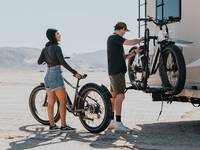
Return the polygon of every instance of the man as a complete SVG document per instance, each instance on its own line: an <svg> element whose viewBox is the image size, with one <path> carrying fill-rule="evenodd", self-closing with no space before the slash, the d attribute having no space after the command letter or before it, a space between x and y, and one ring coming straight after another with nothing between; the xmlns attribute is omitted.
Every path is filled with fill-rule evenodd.
<svg viewBox="0 0 200 150"><path fill-rule="evenodd" d="M108 70L110 81L112 97L112 120L108 128L109 129L113 129L121 131L128 131L128 128L124 126L121 120L122 103L125 98L124 92L126 87L125 82L125 73L127 72L126 61L125 63L126 56L129 58L130 55L132 55L132 54L128 55L125 55L123 45L132 45L139 44L142 40L143 42L143 38L139 39L136 39L128 40L122 37L126 34L125 33L129 31L127 28L127 25L123 22L118 22L114 27L114 34L110 36L109 37L107 41L107 52L108 66ZM114 116L116 116L116 121L114 121Z"/></svg>

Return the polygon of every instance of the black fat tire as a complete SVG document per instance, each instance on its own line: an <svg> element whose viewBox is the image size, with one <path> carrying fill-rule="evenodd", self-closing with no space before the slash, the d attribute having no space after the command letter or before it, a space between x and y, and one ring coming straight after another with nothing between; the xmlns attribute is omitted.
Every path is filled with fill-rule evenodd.
<svg viewBox="0 0 200 150"><path fill-rule="evenodd" d="M131 57L128 61L128 73L129 79L131 84L133 84L135 80L135 75L131 67L133 62L135 58L135 56Z"/></svg>
<svg viewBox="0 0 200 150"><path fill-rule="evenodd" d="M112 112L111 97L104 93L106 93L103 88L96 84L91 84L88 86L86 86L80 91L79 96L83 98L85 97L85 93L86 94L90 91L94 91L96 92L102 97L105 109L105 113L104 118L100 125L96 127L92 127L87 124L84 120L84 114L83 112L79 113L79 118L82 124L89 132L94 133L99 133L105 130L108 126L110 124ZM78 108L81 109L84 107L84 103L82 99L80 99L82 98L78 99Z"/></svg>
<svg viewBox="0 0 200 150"><path fill-rule="evenodd" d="M44 120L40 118L36 112L35 107L35 97L37 93L41 90L45 90L45 89L44 85L38 85L40 86L36 86L32 91L29 98L29 108L31 112L31 113L36 120L40 123L44 125L50 125L49 120ZM58 109L54 118L54 121L57 122L59 121L60 117L59 111Z"/></svg>
<svg viewBox="0 0 200 150"><path fill-rule="evenodd" d="M164 87L172 87L172 86L169 81L167 76L165 67L167 62L167 57L170 52L175 59L177 67L179 74L179 76L175 85L172 91L170 91L170 94L175 95L179 94L184 88L185 83L186 79L186 67L184 57L180 48L175 45L170 45L164 48L162 58L160 56L159 71L162 83Z"/></svg>

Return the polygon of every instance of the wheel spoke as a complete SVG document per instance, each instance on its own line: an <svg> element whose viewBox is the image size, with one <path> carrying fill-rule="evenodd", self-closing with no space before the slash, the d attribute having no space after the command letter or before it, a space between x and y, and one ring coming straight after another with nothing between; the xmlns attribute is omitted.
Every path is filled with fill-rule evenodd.
<svg viewBox="0 0 200 150"><path fill-rule="evenodd" d="M41 90L40 90L35 93L34 98L34 103L33 105L35 106L31 106L34 108L35 113L39 119L44 121L47 122L48 122L48 118L47 109L48 105L46 91L45 89ZM54 108L54 117L55 117L58 111L58 105L55 105Z"/></svg>
<svg viewBox="0 0 200 150"><path fill-rule="evenodd" d="M175 87L177 83L178 77L179 79L179 74L177 68L177 66L175 58L172 54L173 53L169 53L167 57L166 67L168 79L170 84L171 84L171 86Z"/></svg>

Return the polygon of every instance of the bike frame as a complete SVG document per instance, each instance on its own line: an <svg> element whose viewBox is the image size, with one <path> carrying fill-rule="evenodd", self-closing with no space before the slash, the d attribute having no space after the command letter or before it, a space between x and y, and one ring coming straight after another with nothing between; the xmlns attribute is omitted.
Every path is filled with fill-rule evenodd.
<svg viewBox="0 0 200 150"><path fill-rule="evenodd" d="M64 82L68 85L73 89L75 89L74 99L73 104L67 92L66 93L67 98L68 102L69 109L67 108L69 112L73 113L76 117L77 115L76 113L81 110L76 110L77 100L77 99L81 97L78 96L79 89L79 85L80 81L82 79L86 79L85 78L87 77L87 74L83 74L85 75L81 75L81 79L80 78L79 80L78 78L77 81L76 86L73 86L68 80L63 77ZM43 105L44 107L46 103L47 105L47 96L46 94L45 100ZM66 59L70 59L70 57L63 57ZM46 63L43 63L44 66Z"/></svg>
<svg viewBox="0 0 200 150"><path fill-rule="evenodd" d="M77 116L77 112L81 111L83 110L76 110L76 107L78 98L81 98L78 96L79 88L79 84L81 79L77 79L77 81L76 86L74 86L68 81L63 77L65 83L71 87L71 88L75 90L74 98L73 103L72 103L71 99L66 91L67 100L68 104L67 103L68 108L67 106L68 111L75 115L76 116ZM47 105L47 96L46 94L45 100L43 105L44 107L46 103ZM82 79L86 78L87 75L83 75L82 78Z"/></svg>
<svg viewBox="0 0 200 150"><path fill-rule="evenodd" d="M80 98L78 94L79 90L79 84L81 79L77 79L76 87L74 86L68 81L63 77L65 83L71 87L71 88L75 89L75 91L73 103L72 102L68 94L69 93L66 93L68 104L69 109L70 107L70 111L68 108L68 111L72 113L76 116L77 116L77 112L81 111L83 110L78 110L76 109L77 103L78 98ZM87 75L83 75L82 79L86 78Z"/></svg>
<svg viewBox="0 0 200 150"><path fill-rule="evenodd" d="M74 86L64 78L63 78L66 84L67 83L71 88L75 89L74 99L74 103L73 104L68 94L67 92L66 94L69 105L72 109L74 111L75 106L75 102L78 92L79 82L79 78L77 81L76 87Z"/></svg>

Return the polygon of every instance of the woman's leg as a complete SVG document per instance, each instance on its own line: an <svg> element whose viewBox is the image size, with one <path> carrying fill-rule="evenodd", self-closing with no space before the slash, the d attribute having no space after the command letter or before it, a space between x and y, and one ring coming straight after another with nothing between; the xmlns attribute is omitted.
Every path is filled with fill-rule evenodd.
<svg viewBox="0 0 200 150"><path fill-rule="evenodd" d="M67 105L66 93L65 88L63 88L55 90L55 94L58 98L60 106L59 104L59 110L61 118L61 126L64 127L66 126L66 103Z"/></svg>
<svg viewBox="0 0 200 150"><path fill-rule="evenodd" d="M55 125L54 118L54 106L56 98L55 95L54 91L47 91L48 99L48 114L50 125L50 126L54 126Z"/></svg>

